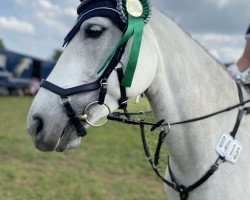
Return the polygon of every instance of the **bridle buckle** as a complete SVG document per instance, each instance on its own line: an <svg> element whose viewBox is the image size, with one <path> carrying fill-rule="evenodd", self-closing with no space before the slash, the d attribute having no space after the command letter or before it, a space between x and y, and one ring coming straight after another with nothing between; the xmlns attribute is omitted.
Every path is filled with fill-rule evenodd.
<svg viewBox="0 0 250 200"><path fill-rule="evenodd" d="M66 103L68 103L72 100L71 99L69 96L65 97L61 96L59 102L60 100L60 104L63 105Z"/></svg>

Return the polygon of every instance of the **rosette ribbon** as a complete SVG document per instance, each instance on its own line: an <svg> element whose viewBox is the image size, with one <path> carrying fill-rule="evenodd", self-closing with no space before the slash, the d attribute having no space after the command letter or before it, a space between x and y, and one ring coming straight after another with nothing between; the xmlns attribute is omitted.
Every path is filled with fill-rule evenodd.
<svg viewBox="0 0 250 200"><path fill-rule="evenodd" d="M144 26L144 20L148 17L150 10L147 0L140 0L141 5L142 5L142 13L139 17L135 16L133 16L133 13L130 13L127 8L127 1L132 1L130 0L123 0L123 5L127 14L127 19L128 23L127 28L124 34L115 47L104 63L100 68L97 73L99 74L101 72L105 69L119 47L120 47L125 43L131 38L132 38L132 44L129 57L128 63L125 71L123 80L122 81L122 85L125 87L131 87L132 82L137 64L141 45ZM134 1L139 1L139 0L131 0Z"/></svg>

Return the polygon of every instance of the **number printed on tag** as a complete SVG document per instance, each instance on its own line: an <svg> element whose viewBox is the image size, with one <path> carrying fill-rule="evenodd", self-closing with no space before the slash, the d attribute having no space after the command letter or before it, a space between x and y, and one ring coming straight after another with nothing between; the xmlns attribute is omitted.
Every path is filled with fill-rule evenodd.
<svg viewBox="0 0 250 200"><path fill-rule="evenodd" d="M216 149L217 153L223 157L228 161L232 163L236 163L240 154L242 150L242 146L240 142L234 139L231 135L227 134L224 133L220 138L217 144Z"/></svg>

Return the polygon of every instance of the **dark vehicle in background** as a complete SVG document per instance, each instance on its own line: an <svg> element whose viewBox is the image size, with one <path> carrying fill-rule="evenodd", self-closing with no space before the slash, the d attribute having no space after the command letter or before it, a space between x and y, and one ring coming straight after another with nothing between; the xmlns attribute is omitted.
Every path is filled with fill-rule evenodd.
<svg viewBox="0 0 250 200"><path fill-rule="evenodd" d="M42 79L46 79L49 74L52 70L55 64L49 61L46 61L32 57L9 51L4 49L0 49L0 93L9 94L20 94L29 93L31 81L35 79L39 81Z"/></svg>

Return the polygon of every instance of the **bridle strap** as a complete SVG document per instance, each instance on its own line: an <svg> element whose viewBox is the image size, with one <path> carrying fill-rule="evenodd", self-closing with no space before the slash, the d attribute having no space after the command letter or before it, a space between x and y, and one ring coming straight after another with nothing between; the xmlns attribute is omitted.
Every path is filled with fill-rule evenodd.
<svg viewBox="0 0 250 200"><path fill-rule="evenodd" d="M99 97L98 101L101 106L104 103L107 92L107 80L120 61L125 51L126 44L125 44L121 46L115 54L113 58L111 60L101 77L99 78L101 86L100 93L99 92ZM122 87L120 82L119 75L118 73L118 81L119 79L120 88ZM121 95L124 94L121 90ZM121 71L122 75L123 77L123 71ZM120 105L119 100L118 101L118 105ZM126 92L125 90L125 94L126 96Z"/></svg>
<svg viewBox="0 0 250 200"><path fill-rule="evenodd" d="M64 89L48 81L44 80L43 79L39 87L42 87L54 93L63 97L66 97L77 94L90 91L99 89L100 87L100 82L99 80L94 82L78 86L66 89Z"/></svg>
<svg viewBox="0 0 250 200"><path fill-rule="evenodd" d="M117 73L120 86L120 94L121 96L119 100L118 99L118 104L120 105L119 109L123 109L127 107L127 100L128 100L126 92L126 86L125 88L122 84L122 81L124 77L123 68L123 66L121 67L116 68Z"/></svg>
<svg viewBox="0 0 250 200"><path fill-rule="evenodd" d="M101 86L99 94L98 103L98 104L102 105L104 103L107 92L107 80L105 79L104 78L101 82Z"/></svg>
<svg viewBox="0 0 250 200"><path fill-rule="evenodd" d="M244 107L244 100L242 90L240 85L239 84L238 82L237 85L237 86L239 98L240 104L243 104L243 105L239 107L239 109L237 119L233 130L230 134L234 139L236 135L242 119L244 114L245 109Z"/></svg>
<svg viewBox="0 0 250 200"><path fill-rule="evenodd" d="M65 101L62 105L63 105L66 111L66 113L69 119L70 119L70 124L71 122L74 126L77 132L80 137L83 137L87 135L87 132L85 128L81 123L76 113L72 107L69 101Z"/></svg>
<svg viewBox="0 0 250 200"><path fill-rule="evenodd" d="M121 95L119 100L118 101L119 108L117 109L121 109L123 110L126 117L129 118L131 117L126 113L128 113L127 106L127 102L128 98L126 92L126 87L122 85L122 83L124 76L123 69L123 65L121 61L120 63L122 66L117 68L116 69L118 77L118 79L120 87L120 95Z"/></svg>
<svg viewBox="0 0 250 200"><path fill-rule="evenodd" d="M175 185L164 178L159 172L157 168L158 167L157 163L154 163L153 159L152 159L146 139L145 134L145 126L143 122L144 121L140 121L143 123L140 123L141 137L142 142L144 150L146 157L150 164L152 168L158 177L165 183L169 186L173 188L175 188ZM159 141L157 145L157 149L159 149L155 154L158 154L154 157L156 158L160 157L160 150L161 147L163 142L165 138L162 137ZM164 133L165 137L168 135Z"/></svg>

